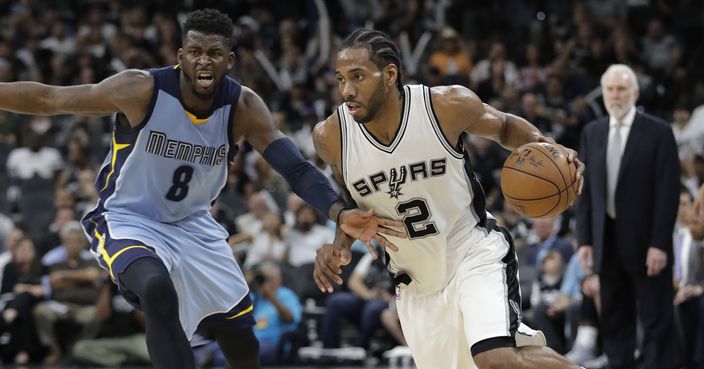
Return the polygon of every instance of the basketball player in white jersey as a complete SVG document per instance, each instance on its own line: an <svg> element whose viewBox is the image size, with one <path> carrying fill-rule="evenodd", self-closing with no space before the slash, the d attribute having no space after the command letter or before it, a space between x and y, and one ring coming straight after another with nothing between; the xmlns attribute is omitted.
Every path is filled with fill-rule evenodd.
<svg viewBox="0 0 704 369"><path fill-rule="evenodd" d="M512 239L485 210L483 192L472 172L462 148L463 139L468 133L492 139L511 150L529 142L548 141L535 127L522 118L501 112L483 103L472 91L460 86L427 87L420 85L402 85L399 55L395 44L382 32L358 29L345 40L338 54L336 74L345 103L314 130L314 141L320 157L331 165L340 185L361 209L373 209L376 215L403 221L409 239L391 239L397 247L387 247L390 251L389 269L397 286L397 305L403 331L419 369L434 369L501 368L578 368L567 360L544 346L544 336L521 324L521 300L517 276L517 262ZM324 245L317 253L314 278L321 290L332 292L330 281L340 284L340 266L350 262L349 243L339 232L334 245ZM580 191L583 166L572 149L563 148L575 169Z"/></svg>

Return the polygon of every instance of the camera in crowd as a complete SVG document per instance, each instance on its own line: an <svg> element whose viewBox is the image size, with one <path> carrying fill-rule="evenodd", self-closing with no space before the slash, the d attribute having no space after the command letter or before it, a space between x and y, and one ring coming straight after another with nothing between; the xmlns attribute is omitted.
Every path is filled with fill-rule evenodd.
<svg viewBox="0 0 704 369"><path fill-rule="evenodd" d="M252 276L250 282L250 289L256 291L260 289L265 284L267 280L266 276L261 269L260 265L256 265L252 266L251 270Z"/></svg>

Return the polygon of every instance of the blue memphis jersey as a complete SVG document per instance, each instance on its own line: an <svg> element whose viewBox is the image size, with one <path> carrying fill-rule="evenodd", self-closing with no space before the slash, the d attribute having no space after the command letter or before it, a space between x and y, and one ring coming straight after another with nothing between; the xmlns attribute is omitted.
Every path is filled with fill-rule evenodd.
<svg viewBox="0 0 704 369"><path fill-rule="evenodd" d="M165 68L148 70L154 79L154 91L144 121L136 127L127 128L116 125L110 150L97 177L96 185L100 198L97 208L84 218L89 219L105 211L143 216L159 222L176 222L199 212L207 211L226 182L228 161L235 153L235 146L232 141L231 130L232 118L242 87L230 77L224 77L217 90L210 116L199 118L184 109L179 87L179 66L171 66Z"/></svg>

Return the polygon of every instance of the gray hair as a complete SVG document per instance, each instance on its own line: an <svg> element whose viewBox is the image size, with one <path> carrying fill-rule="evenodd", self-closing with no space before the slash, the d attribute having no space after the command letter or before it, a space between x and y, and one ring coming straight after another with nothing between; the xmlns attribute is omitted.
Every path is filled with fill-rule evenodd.
<svg viewBox="0 0 704 369"><path fill-rule="evenodd" d="M60 237L63 239L67 237L71 234L74 233L78 233L82 235L83 235L83 230L81 225L80 222L73 220L75 221L70 221L63 225L63 226L60 231Z"/></svg>
<svg viewBox="0 0 704 369"><path fill-rule="evenodd" d="M603 74L601 78L601 87L604 89L607 76L613 73L625 73L631 79L633 86L633 90L639 90L638 80L634 71L628 65L622 64L611 64Z"/></svg>

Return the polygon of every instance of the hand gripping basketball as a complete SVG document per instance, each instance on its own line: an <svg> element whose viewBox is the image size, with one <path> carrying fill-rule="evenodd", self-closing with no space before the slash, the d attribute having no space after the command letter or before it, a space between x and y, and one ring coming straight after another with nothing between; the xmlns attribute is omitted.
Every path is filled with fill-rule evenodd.
<svg viewBox="0 0 704 369"><path fill-rule="evenodd" d="M515 150L506 160L501 174L501 187L506 199L518 213L532 218L551 217L560 214L572 205L581 189L581 163L574 157L570 163L569 153L561 146L548 142L532 142L524 145Z"/></svg>

